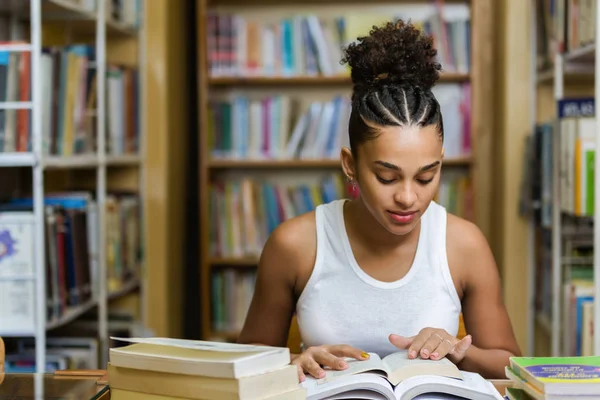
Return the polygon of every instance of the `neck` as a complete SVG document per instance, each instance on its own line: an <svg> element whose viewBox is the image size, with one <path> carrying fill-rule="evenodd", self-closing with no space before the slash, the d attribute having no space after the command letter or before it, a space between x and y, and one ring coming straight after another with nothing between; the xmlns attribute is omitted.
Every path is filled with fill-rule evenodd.
<svg viewBox="0 0 600 400"><path fill-rule="evenodd" d="M379 251L395 248L418 239L421 221L419 220L416 227L409 233L405 235L395 235L386 230L373 216L364 203L360 196L356 199L346 202L343 215L347 226L359 240L370 248Z"/></svg>

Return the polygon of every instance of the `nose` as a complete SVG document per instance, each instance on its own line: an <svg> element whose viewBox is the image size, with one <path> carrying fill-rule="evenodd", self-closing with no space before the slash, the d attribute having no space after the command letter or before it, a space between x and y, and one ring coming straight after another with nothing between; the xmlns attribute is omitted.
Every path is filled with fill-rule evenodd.
<svg viewBox="0 0 600 400"><path fill-rule="evenodd" d="M400 206L404 209L408 209L413 206L417 199L417 195L414 186L410 182L406 182L398 185L397 189L394 194L394 201Z"/></svg>

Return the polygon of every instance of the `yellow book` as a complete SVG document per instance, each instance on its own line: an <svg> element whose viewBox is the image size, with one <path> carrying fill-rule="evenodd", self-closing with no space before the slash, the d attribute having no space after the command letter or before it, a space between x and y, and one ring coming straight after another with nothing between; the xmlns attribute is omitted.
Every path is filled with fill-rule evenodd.
<svg viewBox="0 0 600 400"><path fill-rule="evenodd" d="M237 379L217 378L212 377L165 373L161 372L116 367L109 363L107 367L109 384L111 388L156 395L173 396L192 399L211 398L217 398L225 400L254 400L294 390L299 386L297 367L290 365L260 374L250 376Z"/></svg>
<svg viewBox="0 0 600 400"><path fill-rule="evenodd" d="M176 397L167 395L156 395L119 389L110 388L111 400L185 400L189 398ZM306 399L306 389L299 387L291 391L267 397L262 397L263 400L302 400ZM208 397L198 398L201 400L209 400L214 398ZM214 399L220 399L219 397Z"/></svg>
<svg viewBox="0 0 600 400"><path fill-rule="evenodd" d="M276 347L205 341L165 338L122 338L116 337L112 339L131 344L121 347L111 348L109 352L109 361L113 366L167 373L202 376L221 378L240 378L255 375L286 366L290 363L290 350L286 347Z"/></svg>

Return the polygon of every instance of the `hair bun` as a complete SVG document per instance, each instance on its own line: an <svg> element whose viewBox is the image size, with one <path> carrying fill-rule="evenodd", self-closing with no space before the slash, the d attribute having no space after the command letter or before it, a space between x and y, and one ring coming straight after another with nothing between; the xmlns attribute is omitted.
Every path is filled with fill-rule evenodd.
<svg viewBox="0 0 600 400"><path fill-rule="evenodd" d="M437 51L433 46L433 38L422 34L419 30L410 23L400 20L395 23L389 22L380 27L374 26L368 36L360 37L345 49L345 56L342 62L347 62L351 68L351 78L355 86L379 84L399 84L411 86L417 86L425 90L431 89L439 78L439 72L442 66L436 61Z"/></svg>

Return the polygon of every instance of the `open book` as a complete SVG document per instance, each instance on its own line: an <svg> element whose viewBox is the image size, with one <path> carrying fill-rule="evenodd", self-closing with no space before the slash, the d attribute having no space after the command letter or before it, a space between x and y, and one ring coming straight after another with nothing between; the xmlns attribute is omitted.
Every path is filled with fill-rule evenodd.
<svg viewBox="0 0 600 400"><path fill-rule="evenodd" d="M370 353L370 359L365 361L346 358L349 366L346 370L340 371L326 370L326 377L319 379L308 377L302 384L307 390L307 400L334 399L396 399L401 400L424 399L445 399L466 398L476 400L501 400L502 396L496 391L492 384L484 379L478 374L461 371L451 362L445 358L438 361L419 359L409 359L406 351L399 351L381 359L377 354Z"/></svg>

